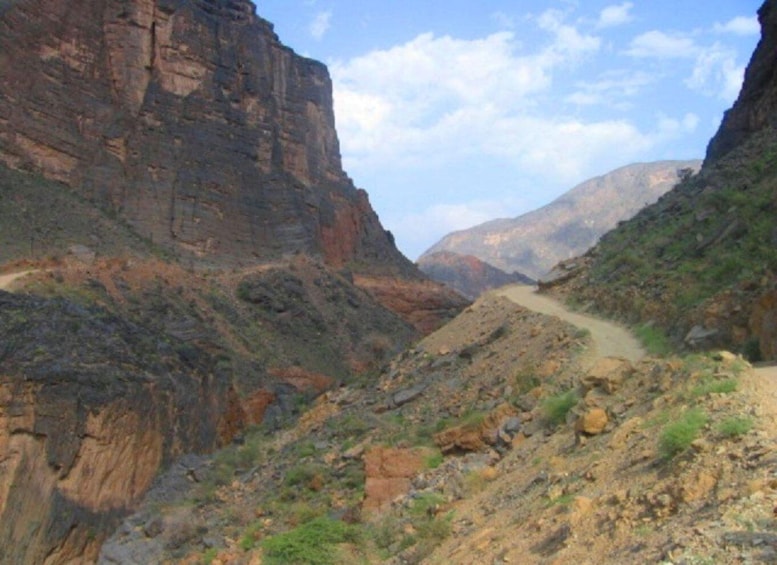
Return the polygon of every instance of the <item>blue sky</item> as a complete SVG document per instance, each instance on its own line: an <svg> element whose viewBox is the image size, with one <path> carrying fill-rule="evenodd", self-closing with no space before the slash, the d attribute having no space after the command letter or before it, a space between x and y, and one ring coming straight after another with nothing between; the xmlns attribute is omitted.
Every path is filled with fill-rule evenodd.
<svg viewBox="0 0 777 565"><path fill-rule="evenodd" d="M447 233L501 217L515 217L545 204L584 180L633 162L704 157L706 145L738 93L746 65L760 36L756 15L761 0L654 0L644 1L554 0L486 0L482 2L443 0L257 0L257 14L273 22L280 39L297 52L328 64L333 79L337 126L345 168L357 186L366 189L383 225L394 233L399 249L413 260Z"/></svg>

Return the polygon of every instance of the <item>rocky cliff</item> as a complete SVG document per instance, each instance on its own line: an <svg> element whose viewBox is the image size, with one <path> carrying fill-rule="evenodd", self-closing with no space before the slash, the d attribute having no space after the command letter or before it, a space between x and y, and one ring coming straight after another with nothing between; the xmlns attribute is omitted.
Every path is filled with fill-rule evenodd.
<svg viewBox="0 0 777 565"><path fill-rule="evenodd" d="M767 0L757 12L762 31L762 36L747 67L743 87L733 107L726 112L720 128L708 145L706 160L709 164L721 158L734 148L742 144L752 135L765 129L777 127L777 75L774 70L777 66L777 52L774 48L777 43L777 6Z"/></svg>
<svg viewBox="0 0 777 565"><path fill-rule="evenodd" d="M697 161L663 161L661 162L632 164L582 183L544 207L515 218L494 220L474 227L449 234L427 251L424 256L441 251L450 251L463 255L472 255L506 272L517 272L539 280L558 262L581 254L594 245L602 234L615 227L618 222L628 219L645 206L654 202L679 181L678 172L684 170L697 171L701 163ZM609 203L603 208L601 202Z"/></svg>
<svg viewBox="0 0 777 565"><path fill-rule="evenodd" d="M132 509L146 492L161 467L183 452L210 450L231 438L242 419L233 387L218 371L214 358L196 347L185 347L181 341L114 316L104 309L83 307L69 301L14 295L0 291L0 506L0 563L73 563L94 560L102 542L126 512Z"/></svg>
<svg viewBox="0 0 777 565"><path fill-rule="evenodd" d="M80 194L129 222L142 235L179 253L223 264L249 263L297 251L319 256L337 267L353 262L389 266L411 273L412 267L395 248L391 236L382 229L364 191L356 189L342 169L333 113L331 81L324 65L299 56L279 42L270 23L257 16L249 0L20 0L3 4L0 27L0 161L14 168L32 169L74 187Z"/></svg>

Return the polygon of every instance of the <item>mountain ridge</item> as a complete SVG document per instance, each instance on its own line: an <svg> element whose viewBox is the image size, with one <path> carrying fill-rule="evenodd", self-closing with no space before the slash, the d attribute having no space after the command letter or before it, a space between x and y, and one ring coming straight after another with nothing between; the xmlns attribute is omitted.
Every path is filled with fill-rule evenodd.
<svg viewBox="0 0 777 565"><path fill-rule="evenodd" d="M547 205L518 217L496 219L465 230L461 230L448 235L424 253L422 257L438 251L452 251L464 255L472 255L506 272L518 272L537 280L559 261L581 254L594 244L602 234L635 213L646 204L654 201L678 181L677 171L684 169L698 170L701 161L664 161L627 165L579 184ZM603 211L599 205L603 201L608 201L608 207Z"/></svg>

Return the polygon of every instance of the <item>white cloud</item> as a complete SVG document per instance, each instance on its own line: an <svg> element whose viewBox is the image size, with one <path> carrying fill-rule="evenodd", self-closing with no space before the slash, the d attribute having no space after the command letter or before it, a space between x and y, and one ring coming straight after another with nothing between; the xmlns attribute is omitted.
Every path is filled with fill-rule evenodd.
<svg viewBox="0 0 777 565"><path fill-rule="evenodd" d="M627 55L640 58L682 58L695 57L697 48L692 38L679 34L669 34L656 30L651 30L636 37L632 40L629 47L626 51Z"/></svg>
<svg viewBox="0 0 777 565"><path fill-rule="evenodd" d="M714 31L718 33L727 33L744 36L760 34L760 25L756 16L747 17L743 16L738 16L723 24L716 24L714 27Z"/></svg>
<svg viewBox="0 0 777 565"><path fill-rule="evenodd" d="M332 11L323 11L316 14L309 26L309 32L314 39L319 40L323 38L323 37L331 27L331 23Z"/></svg>
<svg viewBox="0 0 777 565"><path fill-rule="evenodd" d="M736 55L734 51L716 43L708 48L699 51L691 76L685 81L688 87L710 96L716 96L723 100L731 102L737 97L742 85L744 74L744 67L737 64Z"/></svg>
<svg viewBox="0 0 777 565"><path fill-rule="evenodd" d="M547 48L546 53L555 56L557 62L568 59L575 60L581 56L598 51L601 45L601 39L595 36L581 34L576 28L564 22L564 14L557 10L548 10L538 17L537 22L540 28L555 35L555 41Z"/></svg>
<svg viewBox="0 0 777 565"><path fill-rule="evenodd" d="M600 104L606 104L611 107L626 109L631 107L629 99L638 95L644 87L656 81L654 76L642 71L633 72L619 71L609 71L602 74L595 82L581 82L576 85L577 90L565 99L569 103L581 106L588 106Z"/></svg>
<svg viewBox="0 0 777 565"><path fill-rule="evenodd" d="M633 2L625 2L619 5L613 5L606 7L601 11L597 24L597 28L607 28L622 25L633 20L630 12L633 7Z"/></svg>

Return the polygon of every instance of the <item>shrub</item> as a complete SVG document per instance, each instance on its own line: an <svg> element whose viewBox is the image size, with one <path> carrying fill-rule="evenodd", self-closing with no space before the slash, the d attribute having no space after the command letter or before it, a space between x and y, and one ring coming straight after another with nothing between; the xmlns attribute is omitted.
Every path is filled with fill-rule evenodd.
<svg viewBox="0 0 777 565"><path fill-rule="evenodd" d="M737 381L734 379L713 379L709 378L704 380L692 389L691 394L692 397L698 397L705 396L712 393L725 394L736 391L737 387Z"/></svg>
<svg viewBox="0 0 777 565"><path fill-rule="evenodd" d="M578 400L576 393L572 390L546 398L542 404L542 409L545 420L550 426L556 426L564 422L569 411L577 404Z"/></svg>
<svg viewBox="0 0 777 565"><path fill-rule="evenodd" d="M425 467L429 469L434 469L438 467L443 463L444 457L442 453L438 450L425 458Z"/></svg>
<svg viewBox="0 0 777 565"><path fill-rule="evenodd" d="M702 428L706 425L708 419L706 414L701 409L695 408L687 411L682 415L680 419L664 427L659 439L659 453L666 459L670 459L676 455L685 451L697 437Z"/></svg>
<svg viewBox="0 0 777 565"><path fill-rule="evenodd" d="M638 339L642 342L643 346L649 354L657 356L665 356L670 353L672 349L669 340L664 332L660 329L651 324L645 324L635 328L635 333Z"/></svg>
<svg viewBox="0 0 777 565"><path fill-rule="evenodd" d="M753 420L748 417L741 417L733 416L725 419L718 424L716 428L719 434L724 437L731 438L740 436L745 434L751 430L754 424Z"/></svg>
<svg viewBox="0 0 777 565"><path fill-rule="evenodd" d="M334 564L339 562L335 545L351 541L357 541L358 537L357 531L354 527L337 520L326 517L318 517L290 531L267 538L262 544L264 551L264 564L269 565L283 565L287 564L310 565L325 565Z"/></svg>

